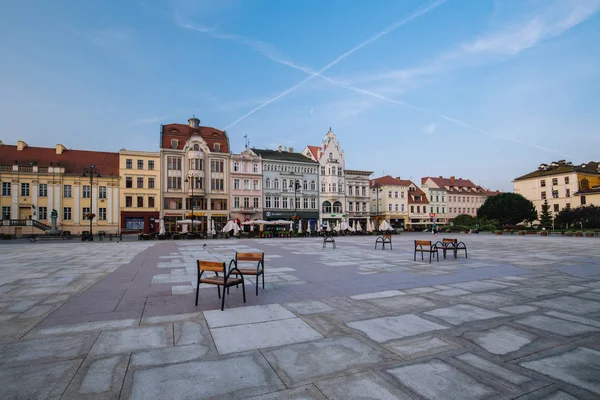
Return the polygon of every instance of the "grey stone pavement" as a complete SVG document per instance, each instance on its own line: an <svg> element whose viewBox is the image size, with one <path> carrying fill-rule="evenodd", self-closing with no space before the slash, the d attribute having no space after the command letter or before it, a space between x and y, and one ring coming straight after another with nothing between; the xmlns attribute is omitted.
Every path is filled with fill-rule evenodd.
<svg viewBox="0 0 600 400"><path fill-rule="evenodd" d="M0 249L0 399L203 399L208 398L237 399L600 399L600 242L597 238L454 235L468 244L469 257L413 262L413 239L435 239L428 234L405 234L393 237L394 250L373 250L375 237L336 237L337 249L322 249L322 240L315 238L194 241L1 244ZM236 251L264 251L266 255L266 287L255 297L253 279L246 279L247 303L242 302L241 288L231 288L222 313L215 288L200 286L198 307L194 306L195 259L230 261Z"/></svg>

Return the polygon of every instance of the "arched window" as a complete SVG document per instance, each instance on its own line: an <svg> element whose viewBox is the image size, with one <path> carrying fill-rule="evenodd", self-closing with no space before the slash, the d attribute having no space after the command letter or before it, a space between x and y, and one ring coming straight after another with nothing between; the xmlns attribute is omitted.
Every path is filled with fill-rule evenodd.
<svg viewBox="0 0 600 400"><path fill-rule="evenodd" d="M316 182L313 180L312 180L310 185L310 189L311 191L315 191L316 189Z"/></svg>
<svg viewBox="0 0 600 400"><path fill-rule="evenodd" d="M173 149L177 149L178 147L178 140L174 139L172 139L171 142L171 148Z"/></svg>
<svg viewBox="0 0 600 400"><path fill-rule="evenodd" d="M220 145L219 143L215 143L214 146L214 151L216 152L220 152Z"/></svg>
<svg viewBox="0 0 600 400"><path fill-rule="evenodd" d="M287 191L288 187L287 185L287 181L286 179L282 179L282 187L283 191Z"/></svg>
<svg viewBox="0 0 600 400"><path fill-rule="evenodd" d="M330 161L333 160L333 154L331 151L329 154L329 159Z"/></svg>
<svg viewBox="0 0 600 400"><path fill-rule="evenodd" d="M585 178L581 180L581 190L588 190L589 188L589 180Z"/></svg>
<svg viewBox="0 0 600 400"><path fill-rule="evenodd" d="M304 190L308 190L308 182L309 181L305 180L303 182L303 188Z"/></svg>
<svg viewBox="0 0 600 400"><path fill-rule="evenodd" d="M331 204L329 201L324 201L322 205L322 212L326 214L331 213L332 209Z"/></svg>
<svg viewBox="0 0 600 400"><path fill-rule="evenodd" d="M335 201L333 205L333 213L341 213L342 211L342 205L339 201Z"/></svg>
<svg viewBox="0 0 600 400"><path fill-rule="evenodd" d="M274 179L274 186L273 184L274 189L279 189L279 181L278 179Z"/></svg>
<svg viewBox="0 0 600 400"><path fill-rule="evenodd" d="M193 149L195 151L199 151L200 149L199 144L194 144Z"/></svg>
<svg viewBox="0 0 600 400"><path fill-rule="evenodd" d="M265 187L266 189L270 189L271 187L271 182L270 178L267 178L265 181Z"/></svg>

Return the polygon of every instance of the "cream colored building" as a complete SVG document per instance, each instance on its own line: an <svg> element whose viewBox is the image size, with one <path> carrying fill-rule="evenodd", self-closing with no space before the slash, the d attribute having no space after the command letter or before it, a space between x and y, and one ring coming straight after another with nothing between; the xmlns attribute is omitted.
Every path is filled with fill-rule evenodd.
<svg viewBox="0 0 600 400"><path fill-rule="evenodd" d="M388 175L381 177L370 180L370 191L371 189L370 204L371 216L377 228L383 219L387 220L391 226L397 229L405 228L409 222L409 209L408 205L409 199L409 192L411 185L415 185L409 180L403 180Z"/></svg>
<svg viewBox="0 0 600 400"><path fill-rule="evenodd" d="M541 164L538 169L520 177L514 179L514 192L523 196L533 202L539 215L546 199L550 205L551 211L555 214L565 207L575 207L592 204L599 205L597 196L588 196L583 192L600 185L600 166L598 162L592 162L575 165L564 160L547 164Z"/></svg>
<svg viewBox="0 0 600 400"><path fill-rule="evenodd" d="M150 233L159 231L159 223L161 204L160 177L161 161L159 152L147 152L122 149L119 154L120 198L120 231L126 233L137 232Z"/></svg>

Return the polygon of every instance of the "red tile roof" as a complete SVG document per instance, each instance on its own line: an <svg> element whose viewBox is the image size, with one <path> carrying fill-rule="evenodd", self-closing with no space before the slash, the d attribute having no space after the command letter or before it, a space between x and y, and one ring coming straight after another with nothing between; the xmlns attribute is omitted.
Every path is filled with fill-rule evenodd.
<svg viewBox="0 0 600 400"><path fill-rule="evenodd" d="M427 179L431 179L434 183L440 187L450 187L471 188L476 188L477 186L471 180L465 179L460 178L456 179L453 177L449 178L439 177L425 177L421 179L422 183L426 183Z"/></svg>
<svg viewBox="0 0 600 400"><path fill-rule="evenodd" d="M189 138L194 134L198 134L208 145L211 151L214 152L215 150L214 144L218 143L220 146L220 153L229 153L229 141L226 132L217 129L212 127L200 126L197 129L189 126L190 125L173 123L173 124L161 125L161 148L167 149L171 149L171 139L178 139L178 145L177 149L181 150Z"/></svg>
<svg viewBox="0 0 600 400"><path fill-rule="evenodd" d="M51 162L55 166L59 166L65 169L65 174L72 175L81 175L84 169L93 164L102 176L110 175L119 176L119 154L117 153L66 149L60 154L56 154L56 148L26 147L22 151L17 150L17 146L7 145L0 145L0 164L9 165L14 165L16 160L19 165L28 165L33 162L36 162L38 167L49 167Z"/></svg>
<svg viewBox="0 0 600 400"><path fill-rule="evenodd" d="M413 184L416 189L416 190L408 192L408 203L411 204L429 204L429 202L425 193L425 192L415 185ZM414 196L421 196L421 200L417 200Z"/></svg>
<svg viewBox="0 0 600 400"><path fill-rule="evenodd" d="M316 161L320 160L319 159L319 153L320 147L318 146L312 146L308 145L307 147Z"/></svg>
<svg viewBox="0 0 600 400"><path fill-rule="evenodd" d="M372 187L376 185L381 186L409 186L413 183L409 180L401 180L388 175L385 176L381 177L370 180L370 186Z"/></svg>

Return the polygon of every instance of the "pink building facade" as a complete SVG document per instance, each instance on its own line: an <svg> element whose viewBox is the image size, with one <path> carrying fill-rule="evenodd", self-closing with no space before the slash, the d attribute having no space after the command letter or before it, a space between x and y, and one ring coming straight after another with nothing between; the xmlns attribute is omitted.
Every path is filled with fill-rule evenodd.
<svg viewBox="0 0 600 400"><path fill-rule="evenodd" d="M242 222L248 220L259 219L263 219L263 214L262 169L262 159L250 149L246 149L240 154L231 154L231 162L230 203L231 207L230 217L234 219L238 219Z"/></svg>

